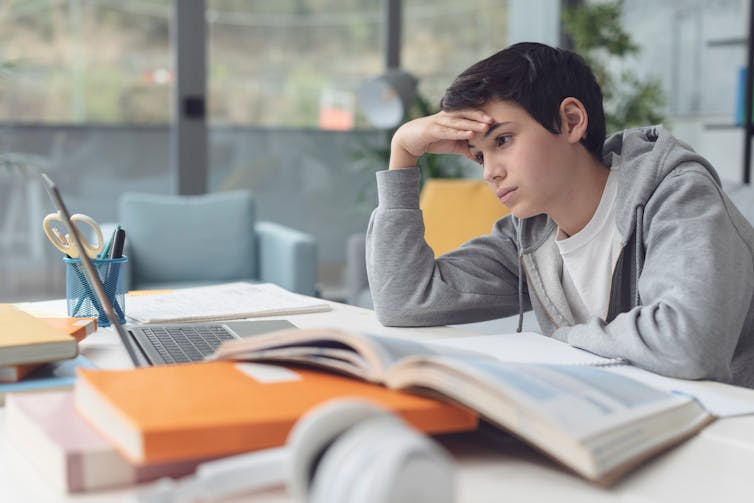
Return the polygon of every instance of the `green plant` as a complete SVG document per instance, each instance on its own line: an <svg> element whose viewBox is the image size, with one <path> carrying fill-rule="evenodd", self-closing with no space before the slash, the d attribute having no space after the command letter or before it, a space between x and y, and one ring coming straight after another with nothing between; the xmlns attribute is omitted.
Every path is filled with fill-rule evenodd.
<svg viewBox="0 0 754 503"><path fill-rule="evenodd" d="M605 107L606 124L608 133L629 127L662 123L665 119L661 111L665 104L665 98L660 83L657 79L642 80L630 69L625 68L627 57L638 54L639 48L632 40L621 24L622 0L606 2L585 3L563 9L562 18L564 32L571 38L574 50L582 56L593 70L602 89Z"/></svg>

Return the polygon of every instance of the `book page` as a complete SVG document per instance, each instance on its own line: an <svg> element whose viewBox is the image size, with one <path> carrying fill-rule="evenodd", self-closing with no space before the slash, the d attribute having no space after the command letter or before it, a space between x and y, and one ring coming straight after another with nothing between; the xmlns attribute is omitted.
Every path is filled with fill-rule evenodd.
<svg viewBox="0 0 754 503"><path fill-rule="evenodd" d="M610 368L610 372L620 374L644 382L653 387L665 390L669 392L691 396L697 400L711 413L720 418L754 414L754 404L751 399L745 400L739 399L732 395L727 389L729 385L708 381L699 381L671 378L652 373L637 367L627 365Z"/></svg>
<svg viewBox="0 0 754 503"><path fill-rule="evenodd" d="M359 334L358 336L366 341L370 346L374 348L379 357L383 369L386 369L395 364L404 358L417 355L427 355L440 354L443 348L434 348L430 344L418 342L414 340L370 334Z"/></svg>
<svg viewBox="0 0 754 503"><path fill-rule="evenodd" d="M126 316L140 322L171 322L225 320L264 316L305 313L330 310L330 305L326 301L294 293L270 283L255 284L243 282L231 283L201 287L178 289L165 293L150 295L128 295L126 302Z"/></svg>
<svg viewBox="0 0 754 503"><path fill-rule="evenodd" d="M209 359L293 361L346 372L373 382L381 382L386 369L408 356L438 354L445 348L433 348L427 345L413 340L367 334L361 334L329 328L286 330L251 338L225 341ZM452 354L459 350L449 349Z"/></svg>
<svg viewBox="0 0 754 503"><path fill-rule="evenodd" d="M589 366L551 365L501 362L486 358L446 357L416 358L413 362L406 360L391 376L391 385L409 385L413 382L424 383L422 373L435 376L431 387L481 412L487 409L488 415L493 420L500 413L493 410L502 404L508 408L508 414L515 410L526 411L529 417L545 418L573 438L583 438L616 425L630 421L634 418L658 411L671 405L690 401L688 397L677 396L603 369ZM521 424L515 430L526 429L526 424ZM433 372L431 368L440 368L439 372ZM463 382L463 390L457 387Z"/></svg>
<svg viewBox="0 0 754 503"><path fill-rule="evenodd" d="M373 382L379 382L380 376L376 375L368 363L359 352L349 349L311 345L312 346L288 346L235 353L233 359L240 361L253 361L295 363L310 365L344 373Z"/></svg>
<svg viewBox="0 0 754 503"><path fill-rule="evenodd" d="M694 396L710 412L719 417L727 417L754 413L754 407L747 401L732 398L720 390L720 385L709 386L710 383L664 377L630 365L619 359L605 358L569 345L555 339L531 332L489 335L444 339L432 341L430 345L458 348L478 352L506 362L581 365L608 367L610 371L644 382L652 387L671 392L679 392Z"/></svg>

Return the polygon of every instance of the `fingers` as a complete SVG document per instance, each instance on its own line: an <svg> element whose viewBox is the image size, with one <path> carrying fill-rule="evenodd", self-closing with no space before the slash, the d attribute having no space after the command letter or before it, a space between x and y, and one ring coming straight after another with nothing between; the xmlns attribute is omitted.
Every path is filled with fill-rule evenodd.
<svg viewBox="0 0 754 503"><path fill-rule="evenodd" d="M448 112L442 111L436 115L440 116L462 118L477 122L489 124L493 123L493 118L488 115L483 111L478 109L464 109L460 110Z"/></svg>
<svg viewBox="0 0 754 503"><path fill-rule="evenodd" d="M450 112L441 112L407 122L398 129L391 140L391 152L390 169L407 167L415 164L417 159L425 153L450 154L457 154L473 159L468 150L468 141L476 134L484 133L490 126L494 122L492 118L480 110L468 109Z"/></svg>
<svg viewBox="0 0 754 503"><path fill-rule="evenodd" d="M455 130L464 132L465 134L457 139L468 138L474 134L486 131L493 122L493 119L483 112L479 110L462 110L454 112L440 112L434 116L434 123L439 126L438 131L442 131L445 134L450 134L450 130Z"/></svg>

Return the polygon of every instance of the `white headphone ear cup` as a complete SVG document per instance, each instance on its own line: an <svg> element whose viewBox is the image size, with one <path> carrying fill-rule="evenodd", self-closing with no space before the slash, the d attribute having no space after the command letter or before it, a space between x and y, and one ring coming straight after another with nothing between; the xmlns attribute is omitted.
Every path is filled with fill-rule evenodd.
<svg viewBox="0 0 754 503"><path fill-rule="evenodd" d="M310 503L334 503L355 502L364 503L376 501L370 497L368 475L383 454L385 441L392 443L396 441L385 432L390 431L396 436L400 434L402 426L395 417L386 416L370 418L354 426L337 438L321 459L318 466L310 487Z"/></svg>
<svg viewBox="0 0 754 503"><path fill-rule="evenodd" d="M297 422L288 437L287 444L290 449L289 473L291 490L298 501L307 501L309 497L309 490L320 457L336 439L356 425L370 418L383 416L390 417L389 413L377 405L362 399L339 399L327 402L313 408Z"/></svg>
<svg viewBox="0 0 754 503"><path fill-rule="evenodd" d="M455 472L453 460L435 441L413 430L409 430L411 434L410 439L402 445L401 449L393 451L391 456L375 470L374 493L380 495L378 501L386 502L417 503L452 503L455 499Z"/></svg>
<svg viewBox="0 0 754 503"><path fill-rule="evenodd" d="M355 426L338 438L323 457L319 465L310 489L310 503L409 503L430 502L435 503L452 502L454 498L453 465L448 455L431 440L411 428L396 416L389 415L370 419Z"/></svg>

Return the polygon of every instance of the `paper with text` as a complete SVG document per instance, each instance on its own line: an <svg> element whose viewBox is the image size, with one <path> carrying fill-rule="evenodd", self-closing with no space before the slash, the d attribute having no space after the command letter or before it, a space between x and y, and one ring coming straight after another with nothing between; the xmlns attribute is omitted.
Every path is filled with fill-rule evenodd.
<svg viewBox="0 0 754 503"><path fill-rule="evenodd" d="M143 323L227 320L264 316L296 314L325 311L331 309L329 303L323 300L293 293L271 283L256 284L240 282L208 286L179 289L166 293L141 296L128 296L126 303L126 316Z"/></svg>

